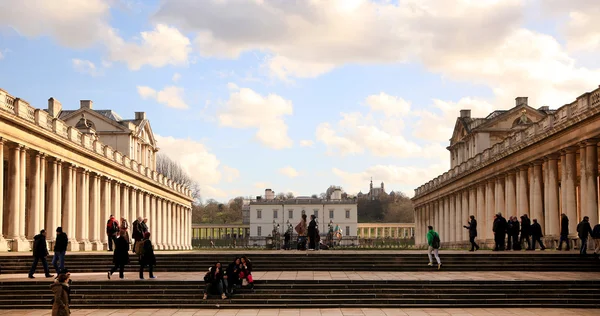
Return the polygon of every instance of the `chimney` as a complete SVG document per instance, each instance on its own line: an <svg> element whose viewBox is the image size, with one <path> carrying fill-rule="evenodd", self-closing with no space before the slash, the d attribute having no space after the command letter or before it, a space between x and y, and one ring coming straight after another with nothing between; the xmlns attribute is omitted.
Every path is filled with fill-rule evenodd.
<svg viewBox="0 0 600 316"><path fill-rule="evenodd" d="M80 108L83 109L93 109L93 101L89 100L80 100Z"/></svg>
<svg viewBox="0 0 600 316"><path fill-rule="evenodd" d="M470 118L471 116L471 110L465 109L461 110L460 111L460 117L463 118Z"/></svg>
<svg viewBox="0 0 600 316"><path fill-rule="evenodd" d="M135 119L138 120L145 120L146 118L146 113L144 112L135 112Z"/></svg>
<svg viewBox="0 0 600 316"><path fill-rule="evenodd" d="M528 105L528 97L518 97L514 100L516 100L516 106L527 105Z"/></svg>
<svg viewBox="0 0 600 316"><path fill-rule="evenodd" d="M60 102L52 97L49 99L48 100L48 112L52 117L57 118L62 109L62 106Z"/></svg>

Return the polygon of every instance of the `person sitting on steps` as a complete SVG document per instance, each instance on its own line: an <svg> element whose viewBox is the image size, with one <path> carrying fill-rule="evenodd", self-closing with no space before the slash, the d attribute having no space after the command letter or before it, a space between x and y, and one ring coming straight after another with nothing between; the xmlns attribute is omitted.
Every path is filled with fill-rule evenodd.
<svg viewBox="0 0 600 316"><path fill-rule="evenodd" d="M222 267L220 262L216 262L214 266L211 267L204 277L204 281L206 282L203 298L205 301L207 298L209 293L217 292L217 294L221 295L222 300L227 298L224 292L223 281L224 276Z"/></svg>

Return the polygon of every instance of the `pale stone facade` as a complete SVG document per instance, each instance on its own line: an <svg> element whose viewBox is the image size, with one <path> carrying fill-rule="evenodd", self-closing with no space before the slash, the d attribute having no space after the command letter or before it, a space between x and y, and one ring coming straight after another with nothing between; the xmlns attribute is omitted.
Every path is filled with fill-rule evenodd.
<svg viewBox="0 0 600 316"><path fill-rule="evenodd" d="M111 213L117 218L124 217L131 223L137 216L148 217L148 225L156 248L174 250L191 249L191 213L192 191L155 172L155 157L145 160L139 155L135 160L123 153L101 142L102 132L107 130L101 125L111 123L96 116L91 110L91 101L82 102L83 113L72 117L65 115L68 123L59 118L62 108L59 102L51 97L47 110L38 109L0 89L0 181L0 251L30 251L32 237L42 229L47 229L49 242L55 239L55 228L61 225L69 237L69 251L101 250L106 248L106 222ZM133 124L125 138L151 147L154 156L157 148L147 121L145 129L139 130L140 124ZM121 146L121 141L117 139L117 147ZM95 129L101 130L96 137ZM90 120L82 117L85 113Z"/></svg>
<svg viewBox="0 0 600 316"><path fill-rule="evenodd" d="M403 239L411 239L414 235L414 223L358 223L358 236L361 238L371 238L378 239L382 238Z"/></svg>
<svg viewBox="0 0 600 316"><path fill-rule="evenodd" d="M468 244L468 231L463 228L470 215L475 215L478 222L478 241L493 244L492 226L494 214L500 212L506 217L528 214L531 219L537 218L545 236L545 242L551 246L558 239L560 231L560 214L565 213L569 218L569 232L575 239L577 223L585 216L589 216L592 226L598 223L598 145L600 141L600 88L580 96L573 102L553 111L543 108L536 110L526 106L526 98L517 98L517 106L511 110L503 111L485 119L470 119L476 126L465 124L466 111L458 118L449 149L453 158L450 170L416 189L413 200L415 205L415 236L417 245L425 245L427 225L432 225L440 234L444 246L463 245Z"/></svg>

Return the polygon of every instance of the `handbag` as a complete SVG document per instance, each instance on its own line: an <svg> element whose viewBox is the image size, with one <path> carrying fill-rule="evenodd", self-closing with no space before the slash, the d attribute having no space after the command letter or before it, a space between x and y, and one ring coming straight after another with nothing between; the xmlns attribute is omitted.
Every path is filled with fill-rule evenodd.
<svg viewBox="0 0 600 316"><path fill-rule="evenodd" d="M253 283L253 278L251 274L250 273L247 277L247 279L249 283Z"/></svg>
<svg viewBox="0 0 600 316"><path fill-rule="evenodd" d="M249 284L248 280L247 279L243 279L242 282L242 286L248 286Z"/></svg>

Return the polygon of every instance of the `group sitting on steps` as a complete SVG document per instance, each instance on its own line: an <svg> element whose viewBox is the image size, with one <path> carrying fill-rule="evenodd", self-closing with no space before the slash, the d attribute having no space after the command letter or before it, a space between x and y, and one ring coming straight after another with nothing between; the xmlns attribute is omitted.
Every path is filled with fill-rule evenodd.
<svg viewBox="0 0 600 316"><path fill-rule="evenodd" d="M205 289L203 299L207 299L209 294L216 295L220 295L222 299L227 299L228 295L232 297L234 290L243 287L248 287L252 289L254 287L254 283L252 275L252 262L245 256L240 257L236 257L225 269L220 262L215 263L212 267L210 267L204 277L205 285Z"/></svg>

